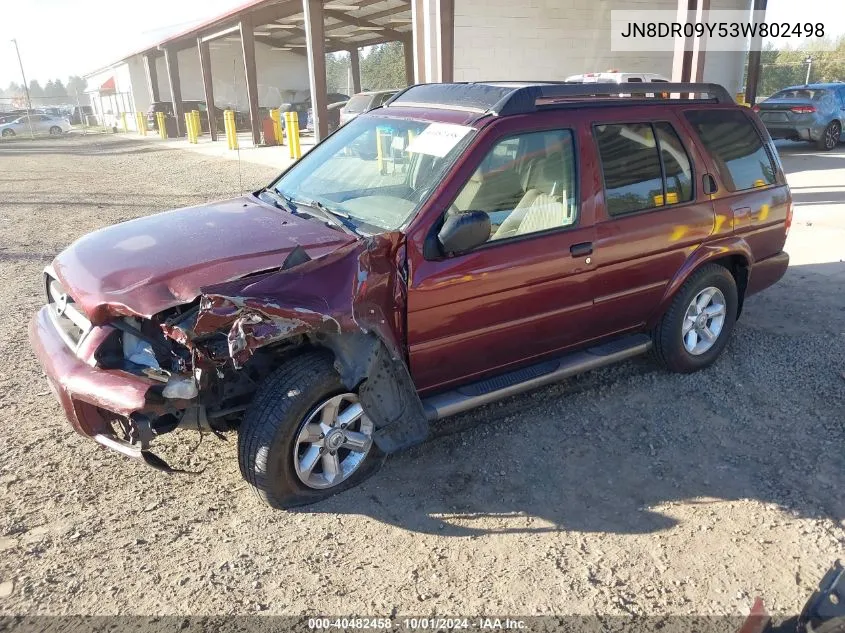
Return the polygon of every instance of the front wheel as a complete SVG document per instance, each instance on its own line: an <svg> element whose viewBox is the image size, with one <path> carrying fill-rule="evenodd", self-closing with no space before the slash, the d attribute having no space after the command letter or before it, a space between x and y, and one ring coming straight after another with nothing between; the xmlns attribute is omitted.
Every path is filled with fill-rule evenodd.
<svg viewBox="0 0 845 633"><path fill-rule="evenodd" d="M817 143L818 150L829 151L835 148L839 141L842 131L841 124L835 120L828 125L823 132L821 137Z"/></svg>
<svg viewBox="0 0 845 633"><path fill-rule="evenodd" d="M56 126L52 126L49 130L49 134L53 136L58 136L62 134L62 130L60 127Z"/></svg>
<svg viewBox="0 0 845 633"><path fill-rule="evenodd" d="M375 471L382 461L380 452L373 442L374 425L364 412L357 396L342 385L329 354L317 351L304 354L287 361L263 381L245 415L239 431L238 445L240 469L243 476L253 487L260 498L274 508L288 508L316 502L358 484Z"/></svg>
<svg viewBox="0 0 845 633"><path fill-rule="evenodd" d="M733 275L724 267L710 263L692 274L677 293L669 308L660 320L653 333L653 354L660 363L673 372L688 373L708 367L718 358L727 344L736 320L738 304L738 291Z"/></svg>

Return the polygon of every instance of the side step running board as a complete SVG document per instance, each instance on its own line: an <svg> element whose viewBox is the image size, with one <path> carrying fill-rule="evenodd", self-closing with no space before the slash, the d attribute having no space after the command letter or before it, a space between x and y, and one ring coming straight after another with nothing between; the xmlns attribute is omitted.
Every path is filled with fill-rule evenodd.
<svg viewBox="0 0 845 633"><path fill-rule="evenodd" d="M486 404L582 373L622 361L647 352L653 346L650 337L645 334L636 334L614 340L605 344L569 354L561 357L462 386L454 390L438 394L422 399L428 419L432 421L455 415Z"/></svg>

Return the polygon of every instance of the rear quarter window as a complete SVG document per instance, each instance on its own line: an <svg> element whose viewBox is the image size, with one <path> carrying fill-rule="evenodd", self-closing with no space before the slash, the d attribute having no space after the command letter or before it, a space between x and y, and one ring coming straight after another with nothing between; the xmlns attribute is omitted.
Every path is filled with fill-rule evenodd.
<svg viewBox="0 0 845 633"><path fill-rule="evenodd" d="M775 171L771 158L757 130L750 119L742 112L734 110L700 110L686 112L685 116L695 129L704 146L712 158L722 181L730 191L742 191L776 183Z"/></svg>

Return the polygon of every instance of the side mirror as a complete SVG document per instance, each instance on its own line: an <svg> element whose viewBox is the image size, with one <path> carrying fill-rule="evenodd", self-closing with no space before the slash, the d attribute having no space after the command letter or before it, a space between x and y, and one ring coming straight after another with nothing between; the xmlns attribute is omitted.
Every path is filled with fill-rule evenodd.
<svg viewBox="0 0 845 633"><path fill-rule="evenodd" d="M483 244L489 240L491 232L491 223L489 215L482 211L466 211L447 215L446 219L438 234L438 240L444 252L448 254L452 254L465 252Z"/></svg>

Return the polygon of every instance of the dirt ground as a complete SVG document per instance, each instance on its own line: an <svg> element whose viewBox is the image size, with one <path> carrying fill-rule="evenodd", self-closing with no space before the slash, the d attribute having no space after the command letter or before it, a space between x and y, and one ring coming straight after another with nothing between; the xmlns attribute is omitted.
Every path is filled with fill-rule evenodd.
<svg viewBox="0 0 845 633"><path fill-rule="evenodd" d="M0 567L0 614L395 614L742 614L758 594L776 614L796 613L827 568L845 549L845 148L821 156L802 146L783 146L782 154L799 207L788 245L794 260L784 281L750 301L725 354L713 369L687 376L670 375L641 360L579 377L442 423L431 442L388 460L381 472L360 487L311 508L285 514L259 505L238 473L235 442L183 432L167 437L164 455L205 470L197 476L169 476L129 461L71 432L49 390L27 341L26 323L43 302L40 271L60 249L91 230L145 214L229 196L240 191L238 163L158 146L155 142L108 136L0 144ZM269 181L275 170L245 163L241 167L244 190Z"/></svg>

